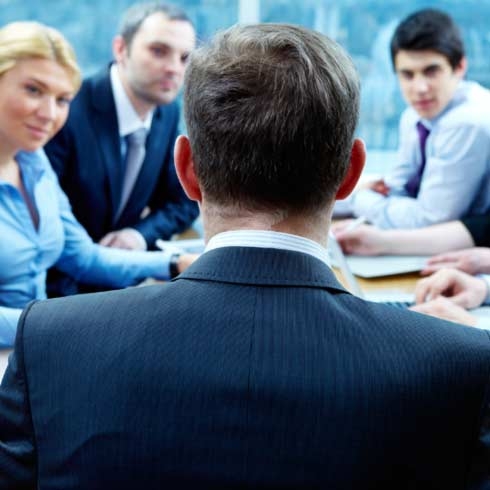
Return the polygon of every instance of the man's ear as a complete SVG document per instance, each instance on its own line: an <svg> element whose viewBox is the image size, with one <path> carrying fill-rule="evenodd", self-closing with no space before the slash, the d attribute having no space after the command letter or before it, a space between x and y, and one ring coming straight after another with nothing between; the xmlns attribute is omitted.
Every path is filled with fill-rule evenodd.
<svg viewBox="0 0 490 490"><path fill-rule="evenodd" d="M112 44L112 48L113 56L117 63L121 63L122 59L123 60L127 50L126 44L122 36L118 35L114 37Z"/></svg>
<svg viewBox="0 0 490 490"><path fill-rule="evenodd" d="M464 55L461 60L458 64L454 69L454 74L460 78L464 78L465 75L467 70L467 59Z"/></svg>
<svg viewBox="0 0 490 490"><path fill-rule="evenodd" d="M181 134L176 141L174 151L174 159L177 175L181 184L189 199L200 202L202 201L202 196L200 188L194 169L194 164L191 146L188 138Z"/></svg>
<svg viewBox="0 0 490 490"><path fill-rule="evenodd" d="M344 199L351 194L357 183L363 170L366 158L366 154L364 142L359 139L355 139L352 147L349 167L347 173L336 194L336 200Z"/></svg>

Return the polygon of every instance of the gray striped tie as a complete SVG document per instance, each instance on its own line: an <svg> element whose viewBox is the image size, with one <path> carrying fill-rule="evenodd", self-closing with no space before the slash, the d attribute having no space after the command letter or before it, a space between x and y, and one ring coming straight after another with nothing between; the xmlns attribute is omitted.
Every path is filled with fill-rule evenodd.
<svg viewBox="0 0 490 490"><path fill-rule="evenodd" d="M125 161L125 172L124 176L120 202L116 215L116 219L119 218L128 200L137 178L144 160L146 151L145 146L147 132L146 128L142 127L130 134L126 137L127 143L127 149Z"/></svg>

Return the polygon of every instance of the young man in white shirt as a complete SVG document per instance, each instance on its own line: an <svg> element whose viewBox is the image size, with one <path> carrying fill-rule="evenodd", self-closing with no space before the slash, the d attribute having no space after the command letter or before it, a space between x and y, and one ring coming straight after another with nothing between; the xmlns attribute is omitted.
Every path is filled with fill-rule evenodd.
<svg viewBox="0 0 490 490"><path fill-rule="evenodd" d="M391 56L403 96L409 106L401 117L398 163L384 179L370 182L354 194L350 206L354 215L366 217L368 221L381 228L416 228L487 212L490 207L490 111L490 93L477 83L463 80L467 66L463 44L458 28L447 14L433 9L426 9L413 13L398 25L391 42Z"/></svg>

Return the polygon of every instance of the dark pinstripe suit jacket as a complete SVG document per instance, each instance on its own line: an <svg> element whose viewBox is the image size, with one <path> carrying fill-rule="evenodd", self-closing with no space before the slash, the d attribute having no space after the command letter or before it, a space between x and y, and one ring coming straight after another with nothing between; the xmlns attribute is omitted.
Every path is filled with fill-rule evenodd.
<svg viewBox="0 0 490 490"><path fill-rule="evenodd" d="M443 322L418 314L360 300L342 289L329 269L313 257L301 253L266 249L232 247L206 252L188 271L170 284L32 303L21 318L15 351L0 389L0 488L76 489L247 488L406 489L439 489L488 488L489 466L488 387L490 368L490 344L487 332Z"/></svg>

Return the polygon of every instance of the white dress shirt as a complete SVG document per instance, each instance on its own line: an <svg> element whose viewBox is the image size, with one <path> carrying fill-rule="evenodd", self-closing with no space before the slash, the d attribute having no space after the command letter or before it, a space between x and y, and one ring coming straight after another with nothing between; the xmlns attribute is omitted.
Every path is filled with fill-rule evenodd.
<svg viewBox="0 0 490 490"><path fill-rule="evenodd" d="M150 111L143 121L135 110L121 82L116 64L112 64L110 68L110 77L116 110L118 123L119 133L121 139L140 128L143 127L149 132L150 130L154 111Z"/></svg>
<svg viewBox="0 0 490 490"><path fill-rule="evenodd" d="M124 88L120 78L116 64L112 64L110 68L110 77L116 110L119 132L121 148L121 153L123 162L127 151L127 145L125 137L142 127L149 133L151 126L154 111L150 111L143 121L135 110ZM147 245L145 240L140 232L132 228L126 228L126 230L131 232L139 242L141 250L147 250Z"/></svg>
<svg viewBox="0 0 490 490"><path fill-rule="evenodd" d="M210 239L205 248L205 252L218 248L227 247L246 247L269 248L293 251L305 253L311 255L330 267L330 262L327 249L316 242L301 236L274 231L264 230L234 230L217 234Z"/></svg>
<svg viewBox="0 0 490 490"><path fill-rule="evenodd" d="M387 197L370 190L362 190L354 194L351 205L355 216L364 216L372 223L382 228L416 228L461 218L468 215L483 214L490 210L490 92L475 82L461 81L451 102L435 119L421 121L431 130L426 143L426 163L419 192L416 198L408 196L404 186L420 165L421 155L416 125L420 118L412 107L405 110L400 122L400 135L399 162L385 179L391 190Z"/></svg>

